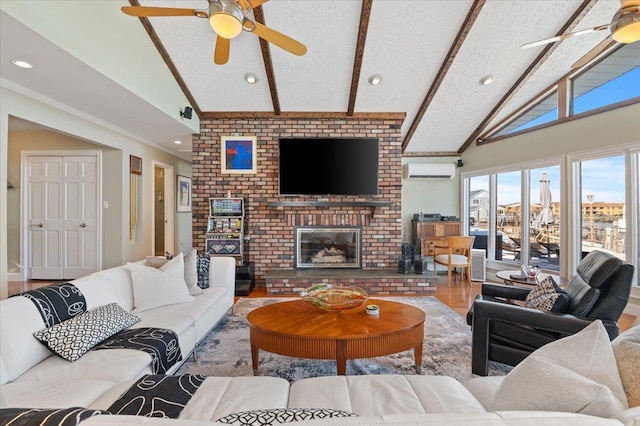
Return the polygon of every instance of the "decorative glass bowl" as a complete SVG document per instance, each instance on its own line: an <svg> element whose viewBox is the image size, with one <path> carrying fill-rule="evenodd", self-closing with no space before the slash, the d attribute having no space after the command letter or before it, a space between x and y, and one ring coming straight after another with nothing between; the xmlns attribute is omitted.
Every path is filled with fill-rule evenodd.
<svg viewBox="0 0 640 426"><path fill-rule="evenodd" d="M365 303L368 299L368 295L365 290L356 286L343 287L330 284L319 284L306 288L301 294L302 299L320 308L330 311L336 312L355 308Z"/></svg>

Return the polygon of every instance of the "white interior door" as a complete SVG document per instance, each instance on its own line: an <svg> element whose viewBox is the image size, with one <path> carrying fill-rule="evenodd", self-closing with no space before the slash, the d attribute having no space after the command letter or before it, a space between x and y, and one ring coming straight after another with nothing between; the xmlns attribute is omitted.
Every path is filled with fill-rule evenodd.
<svg viewBox="0 0 640 426"><path fill-rule="evenodd" d="M98 217L97 158L93 156L64 156L63 161L64 177L63 175L64 188L62 201L64 217L63 223L64 243L63 269L62 273L63 278L70 279L77 278L89 274L98 270L98 249L97 244L98 236L97 227Z"/></svg>
<svg viewBox="0 0 640 426"><path fill-rule="evenodd" d="M35 157L29 157L26 169L28 192L27 220L29 249L30 253L29 272L28 277L34 279L62 279L62 244L63 240L62 229L62 210L63 174L62 157Z"/></svg>
<svg viewBox="0 0 640 426"><path fill-rule="evenodd" d="M26 161L27 195L26 194L28 259L28 279L74 279L99 270L100 262L99 172L98 155L81 156L28 156Z"/></svg>

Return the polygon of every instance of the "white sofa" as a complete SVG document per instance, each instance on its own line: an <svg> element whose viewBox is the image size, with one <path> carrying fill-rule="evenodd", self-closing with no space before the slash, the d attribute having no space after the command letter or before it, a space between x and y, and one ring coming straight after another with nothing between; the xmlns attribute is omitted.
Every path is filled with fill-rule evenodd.
<svg viewBox="0 0 640 426"><path fill-rule="evenodd" d="M16 296L0 301L0 395L6 407L55 407L88 406L115 387L146 374L151 374L151 356L143 351L120 349L98 350L88 352L75 362L69 362L55 355L44 345L34 337L33 333L46 327L44 320L32 301L22 296ZM166 373L172 374L193 352L197 344L233 305L235 285L235 260L230 257L215 257L210 260L209 277L209 287L190 302L168 305L147 310L134 314L142 320L130 328L155 327L171 329L177 334L183 359ZM116 302L128 312L134 310L134 296L131 272L127 265L105 270L71 281L85 296L88 311Z"/></svg>
<svg viewBox="0 0 640 426"><path fill-rule="evenodd" d="M292 384L278 377L208 377L184 408L177 419L163 419L118 415L99 415L83 421L82 425L210 425L222 417L245 411L301 408L343 410L359 416L301 421L295 425L355 425L374 424L397 425L611 425L640 426L640 407L628 408L627 401L616 387L621 381L617 376L604 379L614 391L604 387L596 389L599 394L608 392L625 400L605 417L546 409L543 397L535 395L535 377L524 382L525 392L530 388L532 401L542 401L531 406L523 405L517 409L495 409L492 403L510 376L477 377L464 383L445 376L397 375L341 376L303 379ZM118 349L90 351L72 364L55 356L32 336L34 332L45 327L42 318L31 302L22 296L0 301L0 398L6 408L54 408L85 407L89 409L106 410L142 375L151 373L149 355L131 350ZM210 287L194 301L152 309L138 314L142 321L133 327L157 326L170 328L177 332L184 359L233 304L235 264L232 259L212 258L210 273ZM89 310L115 301L129 311L133 308L131 274L125 265L98 273L73 281L86 297ZM606 377L617 368L611 353L589 358L592 364L583 367L587 372L594 364ZM563 393L562 386L542 381L536 384L546 394ZM605 347L601 332L599 346L583 338L582 344L588 348ZM578 343L571 341L568 345L580 352ZM176 372L177 364L168 373Z"/></svg>

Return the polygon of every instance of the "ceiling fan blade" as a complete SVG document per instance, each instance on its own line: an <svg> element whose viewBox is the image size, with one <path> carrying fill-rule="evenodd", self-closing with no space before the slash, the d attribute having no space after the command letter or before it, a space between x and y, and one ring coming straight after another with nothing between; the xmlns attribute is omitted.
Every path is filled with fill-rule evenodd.
<svg viewBox="0 0 640 426"><path fill-rule="evenodd" d="M572 69L580 68L585 65L591 61L610 46L611 44L615 43L609 36L603 40L597 45L571 66Z"/></svg>
<svg viewBox="0 0 640 426"><path fill-rule="evenodd" d="M520 48L529 48L542 45L551 43L568 38L579 35L587 34L588 33L601 31L610 28L610 24L605 24L607 25L603 25L574 32L562 34L562 35L540 40L524 44Z"/></svg>
<svg viewBox="0 0 640 426"><path fill-rule="evenodd" d="M214 63L218 65L222 65L227 63L229 58L230 48L230 39L225 38L217 35L217 39L214 54Z"/></svg>
<svg viewBox="0 0 640 426"><path fill-rule="evenodd" d="M267 2L269 0L249 0L249 2L251 5L251 7L252 9L257 7Z"/></svg>
<svg viewBox="0 0 640 426"><path fill-rule="evenodd" d="M306 46L296 40L277 31L267 27L258 22L255 22L255 28L252 32L267 41L276 45L281 48L294 54L300 56L304 55L307 51Z"/></svg>
<svg viewBox="0 0 640 426"><path fill-rule="evenodd" d="M122 12L128 15L138 17L159 17L163 16L167 17L172 16L197 16L195 9L177 8L150 7L140 6L125 6L121 8Z"/></svg>

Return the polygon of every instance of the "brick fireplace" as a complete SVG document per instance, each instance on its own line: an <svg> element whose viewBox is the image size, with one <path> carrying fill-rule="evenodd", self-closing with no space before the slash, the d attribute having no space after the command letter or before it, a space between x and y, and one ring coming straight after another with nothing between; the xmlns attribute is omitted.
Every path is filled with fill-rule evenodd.
<svg viewBox="0 0 640 426"><path fill-rule="evenodd" d="M193 139L193 196L192 200L193 230L193 245L201 252L205 250L205 235L207 227L208 201L209 197L244 197L248 239L245 246L246 260L255 262L256 287L266 287L268 294L292 294L309 285L326 280L340 284L362 284L375 293L396 293L423 294L434 290L423 276L415 275L400 275L395 272L401 245L401 183L402 177L400 128L404 119L404 113L376 113L348 116L342 113L284 113L280 115L252 113L203 113L200 132ZM379 175L378 195L370 197L283 197L278 194L278 142L280 137L323 137L374 137L379 139ZM295 231L297 227L351 227L360 229L360 266L356 268L296 268L296 250ZM221 136L230 135L255 135L258 141L256 174L221 174L220 154Z"/></svg>

